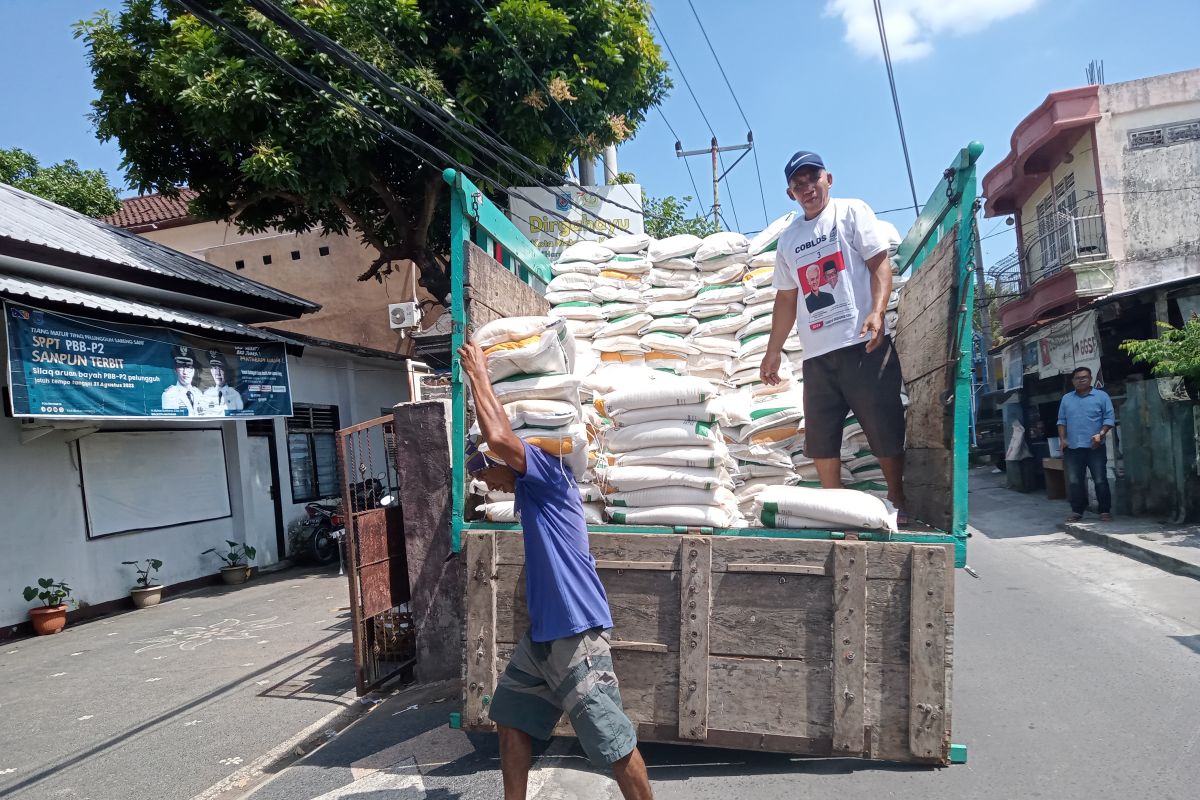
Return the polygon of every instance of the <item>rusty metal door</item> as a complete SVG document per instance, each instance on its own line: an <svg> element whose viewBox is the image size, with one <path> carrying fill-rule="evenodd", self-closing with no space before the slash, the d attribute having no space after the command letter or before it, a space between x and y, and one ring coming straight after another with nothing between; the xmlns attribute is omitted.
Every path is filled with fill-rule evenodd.
<svg viewBox="0 0 1200 800"><path fill-rule="evenodd" d="M358 695L362 695L397 675L415 661L414 637L409 610L410 591L403 525L403 512L398 500L393 417L385 416L339 430L338 436L342 467L345 538Z"/></svg>

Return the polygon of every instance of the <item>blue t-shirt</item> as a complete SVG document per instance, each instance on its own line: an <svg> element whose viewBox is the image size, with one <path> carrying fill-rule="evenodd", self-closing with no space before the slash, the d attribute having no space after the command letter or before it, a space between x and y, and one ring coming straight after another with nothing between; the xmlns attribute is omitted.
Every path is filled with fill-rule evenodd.
<svg viewBox="0 0 1200 800"><path fill-rule="evenodd" d="M1092 448L1091 438L1105 426L1113 427L1115 423L1114 408L1110 397L1102 389L1092 388L1088 394L1081 397L1077 392L1072 392L1061 398L1057 424L1066 426L1068 448L1075 449Z"/></svg>
<svg viewBox="0 0 1200 800"><path fill-rule="evenodd" d="M531 623L531 640L545 642L572 636L594 628L612 628L612 622L606 594L597 574L594 560L590 553L581 497L574 477L561 461L538 448L525 443L526 473L517 477L515 493L515 505L524 534L527 606Z"/></svg>

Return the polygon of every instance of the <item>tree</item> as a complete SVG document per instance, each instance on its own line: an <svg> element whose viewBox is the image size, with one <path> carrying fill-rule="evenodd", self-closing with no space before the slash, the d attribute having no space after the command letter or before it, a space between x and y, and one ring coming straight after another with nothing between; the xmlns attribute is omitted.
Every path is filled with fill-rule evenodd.
<svg viewBox="0 0 1200 800"><path fill-rule="evenodd" d="M99 98L92 104L98 137L119 142L130 186L171 195L183 184L198 192L190 211L201 218L235 221L241 230L355 232L379 254L360 281L390 270L394 261L413 259L423 285L440 301L450 293L445 263L447 193L440 172L449 165L421 146L414 148L434 164L428 165L387 137L354 106L319 95L167 0L126 0L120 13L101 12L75 29L85 42ZM530 159L560 175L576 152L594 153L631 136L669 87L665 64L647 26L648 9L643 0L488 0L490 21L469 0L278 0L295 18L346 47L402 85L413 88L456 117L490 129ZM392 122L491 178L479 188L496 198L505 186L530 184L528 178L451 138L357 74L335 64L331 57L301 44L242 0L206 0L206 5L299 68L331 84ZM540 80L533 78L496 29L501 29Z"/></svg>
<svg viewBox="0 0 1200 800"><path fill-rule="evenodd" d="M117 190L111 186L105 173L98 169L81 169L76 161L68 159L58 164L43 167L33 155L22 149L0 149L0 181L91 217L100 217L114 213L121 207Z"/></svg>
<svg viewBox="0 0 1200 800"><path fill-rule="evenodd" d="M654 199L643 191L643 209L645 217L645 231L656 238L665 238L669 236L681 234L691 234L703 237L718 231L716 224L702 216L686 216L688 204L694 199L690 196L685 196L679 199L672 195Z"/></svg>
<svg viewBox="0 0 1200 800"><path fill-rule="evenodd" d="M1180 376L1195 382L1200 380L1200 318L1193 316L1187 320L1182 328L1176 328L1165 323L1159 323L1161 330L1158 338L1145 340L1128 340L1120 345L1121 349L1130 355L1133 361L1150 365L1155 376L1163 377Z"/></svg>

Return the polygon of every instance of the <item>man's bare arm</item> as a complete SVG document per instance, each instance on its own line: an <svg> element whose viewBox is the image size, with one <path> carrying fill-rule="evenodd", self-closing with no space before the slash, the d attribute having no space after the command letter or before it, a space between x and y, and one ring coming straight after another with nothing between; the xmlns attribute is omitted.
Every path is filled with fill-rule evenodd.
<svg viewBox="0 0 1200 800"><path fill-rule="evenodd" d="M872 304L870 312L860 332L860 336L870 336L866 350L872 353L882 342L885 329L884 315L890 298L893 282L892 269L887 249L866 260L866 264L871 277Z"/></svg>
<svg viewBox="0 0 1200 800"><path fill-rule="evenodd" d="M523 442L514 433L505 411L491 387L486 368L486 356L479 346L470 341L459 350L461 367L470 380L476 415L483 437L492 453L521 475L526 474L526 456Z"/></svg>
<svg viewBox="0 0 1200 800"><path fill-rule="evenodd" d="M781 365L783 345L795 326L797 313L798 289L779 289L775 298L772 315L772 326L767 348L760 370L760 377L767 385L776 385L780 383L778 372Z"/></svg>

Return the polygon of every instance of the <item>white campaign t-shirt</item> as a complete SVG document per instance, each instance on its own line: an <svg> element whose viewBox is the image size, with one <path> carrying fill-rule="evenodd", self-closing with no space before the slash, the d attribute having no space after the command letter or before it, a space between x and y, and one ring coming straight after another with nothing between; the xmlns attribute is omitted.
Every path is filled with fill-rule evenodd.
<svg viewBox="0 0 1200 800"><path fill-rule="evenodd" d="M859 334L872 306L871 277L865 261L888 249L888 241L871 208L864 201L853 199L831 199L822 213L810 221L799 215L784 231L778 240L777 257L772 285L777 289L787 290L798 289L796 329L807 359L866 341Z"/></svg>

